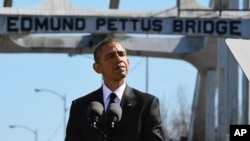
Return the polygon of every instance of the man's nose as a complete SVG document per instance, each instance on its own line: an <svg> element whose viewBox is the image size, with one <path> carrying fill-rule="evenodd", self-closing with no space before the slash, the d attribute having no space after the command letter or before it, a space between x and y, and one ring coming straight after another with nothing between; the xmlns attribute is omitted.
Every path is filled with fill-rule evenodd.
<svg viewBox="0 0 250 141"><path fill-rule="evenodd" d="M117 53L115 55L115 61L117 62L121 62L122 60L121 56Z"/></svg>

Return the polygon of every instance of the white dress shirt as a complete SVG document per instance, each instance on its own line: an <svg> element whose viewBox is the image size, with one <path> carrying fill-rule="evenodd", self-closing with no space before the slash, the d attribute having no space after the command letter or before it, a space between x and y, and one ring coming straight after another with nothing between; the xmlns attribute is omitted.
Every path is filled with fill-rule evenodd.
<svg viewBox="0 0 250 141"><path fill-rule="evenodd" d="M126 83L123 84L114 91L111 91L104 83L102 88L103 90L103 94L105 110L107 109L109 101L110 101L109 96L111 93L115 93L117 97L115 99L115 103L120 105L121 100L126 86Z"/></svg>

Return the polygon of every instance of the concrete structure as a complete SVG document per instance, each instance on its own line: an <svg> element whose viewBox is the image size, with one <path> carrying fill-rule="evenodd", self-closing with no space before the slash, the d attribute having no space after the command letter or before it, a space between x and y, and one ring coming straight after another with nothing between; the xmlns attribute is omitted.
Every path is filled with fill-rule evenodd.
<svg viewBox="0 0 250 141"><path fill-rule="evenodd" d="M191 141L224 141L228 140L229 134L229 124L248 124L249 111L248 108L249 99L245 99L249 94L248 80L244 78L242 99L244 104L242 108L238 107L239 98L238 95L238 65L227 46L225 42L225 38L242 38L246 39L250 38L250 17L248 9L249 1L244 1L244 10L239 10L239 0L210 0L210 8L202 6L194 0L177 0L177 6L171 9L160 11L132 11L118 10L119 6L119 0L110 0L110 10L105 10L87 9L78 7L71 4L66 0L46 0L43 4L34 7L18 9L14 8L0 8L0 21L3 25L0 29L0 53L67 53L71 55L89 53L91 53L95 44L107 37L113 37L119 40L126 45L129 55L158 57L182 59L187 61L194 65L198 70L199 74L197 81L192 111L189 139ZM129 36L125 33L141 34L180 35L180 37L172 38L165 37L153 38L144 38ZM59 36L63 33L90 33L90 35L82 36ZM35 35L34 37L33 33L54 34L52 37ZM6 1L6 7L11 5L12 1ZM242 112L242 117L238 114Z"/></svg>

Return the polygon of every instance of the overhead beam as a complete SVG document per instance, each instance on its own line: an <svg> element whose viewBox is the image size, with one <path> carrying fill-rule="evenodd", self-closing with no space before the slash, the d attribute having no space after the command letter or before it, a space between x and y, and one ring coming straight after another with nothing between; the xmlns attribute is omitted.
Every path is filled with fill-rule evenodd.
<svg viewBox="0 0 250 141"><path fill-rule="evenodd" d="M119 8L119 4L120 0L110 0L110 3L109 8L112 9L118 9Z"/></svg>
<svg viewBox="0 0 250 141"><path fill-rule="evenodd" d="M46 52L55 50L56 51L60 50L61 53L68 53L69 50L73 50L70 52L79 54L84 53L91 53L93 50L93 48L97 43L111 35L103 34L90 34L92 35L80 36L37 36L39 35L34 36L30 35L24 36L1 36L0 39L1 43L0 52L11 53L16 53L21 51L21 50L25 51L30 50L30 52ZM206 41L201 38L184 37L180 38L181 37L171 38L161 37L157 38L137 37L130 36L123 34L113 34L112 37L122 42L128 51L132 55L136 55L140 56L144 55L157 57L161 56L163 57L167 57L166 53L167 54L174 54L176 55L181 54L191 54L202 50Z"/></svg>
<svg viewBox="0 0 250 141"><path fill-rule="evenodd" d="M3 8L4 7L12 7L12 4L13 0L4 0Z"/></svg>
<svg viewBox="0 0 250 141"><path fill-rule="evenodd" d="M214 9L228 9L229 7L229 0L210 0L210 7L212 7Z"/></svg>

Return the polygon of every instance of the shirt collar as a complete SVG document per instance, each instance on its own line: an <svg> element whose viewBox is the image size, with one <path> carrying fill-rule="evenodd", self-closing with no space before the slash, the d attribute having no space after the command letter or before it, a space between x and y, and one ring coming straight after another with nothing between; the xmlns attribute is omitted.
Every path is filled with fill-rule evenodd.
<svg viewBox="0 0 250 141"><path fill-rule="evenodd" d="M121 86L116 89L117 90L111 91L104 83L103 86L103 93L104 101L106 101L111 93L115 93L120 101L121 101L123 95L126 85L126 83L123 83Z"/></svg>

